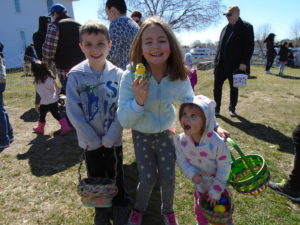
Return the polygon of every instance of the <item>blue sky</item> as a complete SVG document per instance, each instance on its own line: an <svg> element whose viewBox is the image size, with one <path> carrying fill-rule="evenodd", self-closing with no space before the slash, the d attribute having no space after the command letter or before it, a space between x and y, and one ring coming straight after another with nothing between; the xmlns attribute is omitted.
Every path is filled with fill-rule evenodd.
<svg viewBox="0 0 300 225"><path fill-rule="evenodd" d="M222 5L227 7L233 5L239 5L241 12L241 18L251 23L254 27L254 32L260 26L266 24L271 25L271 32L276 33L276 40L279 41L283 39L292 37L291 27L296 21L300 21L300 0L290 0L286 1L278 0L222 0ZM218 24L211 26L200 32L195 32L187 31L176 35L182 44L189 44L196 40L199 40L203 42L210 40L214 42L219 39L219 35L222 29L227 23L226 17L222 17ZM100 2L100 0L81 0L73 2L74 10L74 15L76 20L82 23L90 19L94 20L99 19L97 14ZM109 24L108 21L101 21L107 24Z"/></svg>

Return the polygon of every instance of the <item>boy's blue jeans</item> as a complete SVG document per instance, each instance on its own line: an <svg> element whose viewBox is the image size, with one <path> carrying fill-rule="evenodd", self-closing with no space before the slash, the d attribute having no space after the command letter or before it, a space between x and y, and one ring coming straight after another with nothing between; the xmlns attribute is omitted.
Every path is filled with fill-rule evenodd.
<svg viewBox="0 0 300 225"><path fill-rule="evenodd" d="M5 83L0 83L0 149L8 147L9 145L13 140L13 130L11 125L9 121L9 117L7 112L4 106L3 96L3 92L5 88Z"/></svg>

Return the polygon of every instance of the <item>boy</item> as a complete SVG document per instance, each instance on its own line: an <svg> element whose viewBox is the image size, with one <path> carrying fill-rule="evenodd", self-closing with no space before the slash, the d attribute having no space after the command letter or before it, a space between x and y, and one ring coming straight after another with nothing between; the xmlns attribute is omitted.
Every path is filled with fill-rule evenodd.
<svg viewBox="0 0 300 225"><path fill-rule="evenodd" d="M122 163L122 128L116 116L117 105L119 93L119 85L121 77L123 71L105 59L107 56L112 44L109 37L108 30L104 24L94 21L90 21L80 27L80 47L87 59L72 68L68 75L67 92L68 100L66 106L67 114L72 124L76 130L80 147L87 150L85 155L88 175L90 177L106 177L112 179L116 178L116 182L118 189L118 194L113 200L113 204L114 208L123 209L122 213L118 211L116 216L124 215L124 221L126 221L128 206L130 201L124 187ZM109 208L95 208L95 225L109 225ZM117 169L115 172L115 165L117 162ZM120 224L115 222L114 224Z"/></svg>

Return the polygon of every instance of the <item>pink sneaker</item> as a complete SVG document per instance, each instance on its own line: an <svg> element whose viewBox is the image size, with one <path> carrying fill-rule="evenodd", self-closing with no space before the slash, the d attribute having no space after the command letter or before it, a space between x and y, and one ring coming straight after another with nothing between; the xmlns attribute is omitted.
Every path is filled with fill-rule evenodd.
<svg viewBox="0 0 300 225"><path fill-rule="evenodd" d="M141 225L143 213L138 211L132 210L129 217L127 225Z"/></svg>
<svg viewBox="0 0 300 225"><path fill-rule="evenodd" d="M163 221L165 225L178 225L178 224L175 213L172 213L168 214L164 214L163 217Z"/></svg>

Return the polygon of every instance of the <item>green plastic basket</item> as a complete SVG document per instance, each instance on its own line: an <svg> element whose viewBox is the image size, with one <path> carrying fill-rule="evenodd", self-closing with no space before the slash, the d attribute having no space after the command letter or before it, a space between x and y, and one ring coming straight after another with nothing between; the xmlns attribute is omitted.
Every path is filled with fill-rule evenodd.
<svg viewBox="0 0 300 225"><path fill-rule="evenodd" d="M264 191L267 187L268 183L270 179L270 173L267 167L267 165L263 157L259 155L253 154L245 156L238 146L231 138L227 138L227 142L237 151L241 158L235 159L232 153L231 154L232 159L231 172L228 181L233 187L237 191L244 194L249 195L256 195Z"/></svg>

